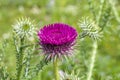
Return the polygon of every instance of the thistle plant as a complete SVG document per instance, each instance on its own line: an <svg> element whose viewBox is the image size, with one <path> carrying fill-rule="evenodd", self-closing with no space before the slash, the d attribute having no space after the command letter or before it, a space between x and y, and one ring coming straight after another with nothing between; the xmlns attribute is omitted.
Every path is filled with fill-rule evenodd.
<svg viewBox="0 0 120 80"><path fill-rule="evenodd" d="M35 32L34 26L30 20L29 18L24 18L26 19L23 18L19 18L21 19L17 19L19 20L13 25L14 31L13 35L15 48L16 48L16 58L17 62L16 60L17 66L16 71L17 69L16 75L16 79L19 80L20 80L21 75L23 67L23 63L24 51L24 47L21 46L25 45L25 39L29 37L29 36L33 36Z"/></svg>
<svg viewBox="0 0 120 80"><path fill-rule="evenodd" d="M12 40L8 40L11 41L13 47L14 45L13 49L16 50L12 52L15 52L16 58L16 71L15 75L12 75L16 77L14 77L10 76L5 67L5 65L1 65L3 64L1 61L0 66L1 64L0 70L0 79L3 80L9 80L7 79L14 80L28 80L32 79L37 76L40 70L42 70L42 66L43 68L46 64L47 66L48 61L45 60L43 56L43 59L42 56L40 60L34 67L31 63L31 60L34 54L33 54L35 51L38 44L37 41L35 41L31 42L29 39L30 37L35 38L34 36L36 35L36 31L34 23L30 18L22 18L24 17L20 18L14 23L13 28L13 36L11 33L12 37ZM5 52L6 47L4 47L8 41L6 41L2 46L1 44L0 51L1 54L0 59L3 60L2 56L6 54L6 50ZM7 44L10 45L11 47L11 44ZM9 39L11 39L10 37Z"/></svg>
<svg viewBox="0 0 120 80"><path fill-rule="evenodd" d="M93 48L93 49L91 57L91 62L89 68L89 70L87 76L87 80L91 80L92 74L94 68L95 60L97 52L97 46L98 48L97 44L97 40L100 40L102 36L102 33L98 31L100 31L100 28L96 25L98 24L94 24L96 23L92 21L94 20L90 20L89 18L84 18L83 21L80 22L79 25L83 32L81 33L80 38L82 38L86 36L90 37L93 41L94 39Z"/></svg>
<svg viewBox="0 0 120 80"><path fill-rule="evenodd" d="M108 79L103 73L104 77L104 79L102 75L101 77L101 72L97 71L103 65L96 65L100 63L97 62L100 56L100 61L101 59L98 49L103 47L99 47L99 44L103 37L104 32L110 24L108 24L113 17L115 18L117 23L120 23L120 17L114 2L113 0L101 0L97 1L93 0L86 0L82 2L88 2L85 6L85 12L88 7L89 11L89 17L87 17L84 14L78 18L76 19L80 19L77 26L76 24L78 23L74 19L79 16L79 12L82 13L81 9L77 12L79 6L81 6L80 8L84 7L81 3L82 1L81 0L80 5L79 4L79 0L68 5L69 8L69 6L74 6L71 4L78 4L69 9L70 14L75 11L76 15L69 15L69 13L62 7L67 7L67 6L66 4L72 2L72 0L70 2L66 0L61 2L57 1L58 6L56 6L56 1L54 0L50 0L47 6L49 11L45 10L40 5L40 10L43 15L42 16L46 13L49 15L45 16L45 20L52 20L51 16L55 18L55 22L56 20L63 21L69 23L69 21L72 25L76 25L76 29L74 27L64 23L55 23L46 25L42 27L38 25L35 24L35 21L29 18L25 17L19 18L12 26L13 30L11 35L11 33L9 33L9 37L4 36L3 34L4 40L0 42L0 80L101 80L110 79L112 80L112 78L108 76ZM10 58L8 57L4 56L8 54L15 54L16 59L12 60L12 62L17 66L12 65L15 70L9 72L9 68L7 62L5 58ZM113 78L113 80L119 80L120 76L119 74L117 74L118 78ZM8 45L10 48L11 52L7 51L7 50ZM59 11L55 11L57 8L61 10ZM36 28L36 27L41 27L40 30ZM63 17L60 17L60 16L62 12ZM73 16L69 18L68 16ZM118 32L115 30L114 28L115 32ZM55 7L55 10L51 10L54 9ZM106 41L108 41L107 38ZM107 46L109 46L108 43ZM51 75L54 74L54 76ZM55 14L50 14L53 13ZM111 39L114 37L110 38ZM51 70L53 69L54 71ZM46 70L45 72L43 71ZM97 74L97 79L96 77Z"/></svg>
<svg viewBox="0 0 120 80"><path fill-rule="evenodd" d="M96 22L94 22L88 18L84 18L83 21L80 22L79 25L83 32L81 33L80 38L84 38L86 36L90 37L94 42L93 45L93 50L91 56L90 62L91 60L91 62L89 66L89 70L87 74L87 80L91 80L92 74L94 68L95 60L97 52L97 46L98 48L97 44L97 40L100 40L102 36L101 33L100 31L99 33L100 29L95 23Z"/></svg>
<svg viewBox="0 0 120 80"><path fill-rule="evenodd" d="M72 27L66 24L60 23L53 23L55 24L50 24L45 26L41 29L40 30L38 33L39 38L40 40L40 44L42 48L43 52L47 57L47 59L55 59L53 60L54 70L55 76L55 80L60 80L59 74L58 71L58 61L60 57L72 54L71 51L73 48L73 47L75 44L77 36L77 31Z"/></svg>
<svg viewBox="0 0 120 80"><path fill-rule="evenodd" d="M98 41L100 40L102 36L102 32L104 28L107 24L108 20L109 21L111 13L110 14L111 9L110 5L109 7L107 1L103 0L100 1L101 4L100 5L99 9L98 16L95 15L97 15L96 10L93 3L93 0L88 0L89 8L93 15L93 18L92 19L88 18L83 18L83 20L78 24L81 29L82 29L82 33L80 34L80 38L83 38L87 36L91 38L94 42L93 43L93 48L90 60L92 62L90 62L87 74L87 80L91 80L92 78L93 71L96 59L98 45Z"/></svg>

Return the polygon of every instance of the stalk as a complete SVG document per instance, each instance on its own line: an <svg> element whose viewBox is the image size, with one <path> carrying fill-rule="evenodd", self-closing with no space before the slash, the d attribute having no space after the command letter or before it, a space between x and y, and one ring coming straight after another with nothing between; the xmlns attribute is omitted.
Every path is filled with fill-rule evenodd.
<svg viewBox="0 0 120 80"><path fill-rule="evenodd" d="M109 2L111 6L115 17L117 22L120 23L120 17L115 6L115 4L113 0L109 0Z"/></svg>
<svg viewBox="0 0 120 80"><path fill-rule="evenodd" d="M53 63L54 67L55 80L59 80L59 76L58 67L58 60L59 59L55 58Z"/></svg>
<svg viewBox="0 0 120 80"><path fill-rule="evenodd" d="M17 80L20 80L22 70L23 66L22 64L23 60L23 48L21 47L24 43L24 38L21 38L20 41L21 46L20 44L20 46L18 55L20 55L16 58L19 58L18 66L17 71Z"/></svg>
<svg viewBox="0 0 120 80"><path fill-rule="evenodd" d="M91 58L90 62L91 60L90 68L88 73L87 80L91 80L93 70L95 62L96 54L97 54L97 50L98 44L97 46L97 42L96 40L93 44L93 49Z"/></svg>

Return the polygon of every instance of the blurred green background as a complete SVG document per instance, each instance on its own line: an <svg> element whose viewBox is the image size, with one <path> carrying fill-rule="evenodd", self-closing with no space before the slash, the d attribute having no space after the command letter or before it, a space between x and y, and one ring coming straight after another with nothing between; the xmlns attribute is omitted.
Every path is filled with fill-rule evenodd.
<svg viewBox="0 0 120 80"><path fill-rule="evenodd" d="M94 17L89 9L89 6L87 0L0 0L0 39L5 38L7 34L12 31L12 25L14 24L15 20L19 18L20 17L29 17L36 22L36 25L38 29L44 25L56 22L61 22L69 24L75 27L80 34L81 31L78 25L79 20L83 17ZM103 36L102 41L101 41L97 44L99 45L98 49L98 52L96 60L96 64L94 74L94 80L119 80L120 78L120 35L120 23L118 22L117 21L113 13L112 11L111 19L107 26L106 25L103 31ZM92 44L92 41L88 38L86 38L85 41L80 42L80 47L78 53L81 55L82 51L81 50L85 51L86 53L91 51L91 47L88 45ZM9 54L12 54L13 53L9 53L5 55L9 56L9 58L6 57L6 65L9 66L10 70L8 71L12 71L13 70L12 66L14 65L15 61L12 61L15 59ZM118 13L120 17L120 0L113 0L117 3L116 4L115 6L118 12ZM48 80L46 79L48 78L44 79L46 76L44 75L43 74L47 74L49 78L52 73L47 73L47 70L52 69L48 67L45 72L41 75L43 75L42 77L44 77L42 80ZM96 8L100 7L99 6L99 1L101 0L93 0L95 4ZM71 64L72 66L72 63L69 64L63 63L63 65L61 65L61 69L65 69L66 71L66 66ZM101 78L101 76L104 78L99 79L99 75ZM84 50L81 47L85 47ZM77 64L73 62L74 65Z"/></svg>

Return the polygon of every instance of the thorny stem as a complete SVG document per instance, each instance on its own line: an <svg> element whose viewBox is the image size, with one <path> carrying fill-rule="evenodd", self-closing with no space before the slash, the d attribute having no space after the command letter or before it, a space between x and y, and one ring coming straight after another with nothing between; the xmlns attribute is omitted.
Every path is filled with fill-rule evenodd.
<svg viewBox="0 0 120 80"><path fill-rule="evenodd" d="M87 0L89 5L89 8L93 15L95 21L96 19L96 13L94 7L93 3L92 5L93 0Z"/></svg>
<svg viewBox="0 0 120 80"><path fill-rule="evenodd" d="M58 60L59 59L55 58L53 63L54 67L55 80L59 80L59 76L58 69Z"/></svg>
<svg viewBox="0 0 120 80"><path fill-rule="evenodd" d="M97 55L97 50L98 44L97 46L97 42L96 40L93 44L93 49L91 57L91 60L89 61L91 61L89 69L87 76L87 80L91 80L94 67L95 63L96 53ZM94 17L98 26L100 19L102 12L102 11L104 7L105 0L101 0L101 4L99 13L96 21L96 16ZM91 0L87 0L89 1L89 6L91 1ZM95 13L92 14L95 15Z"/></svg>
<svg viewBox="0 0 120 80"><path fill-rule="evenodd" d="M18 56L19 60L19 63L17 73L17 80L20 80L20 78L22 70L23 64L22 66L23 58L23 48L21 47L19 49L19 58ZM24 38L21 38L20 41L21 45L19 46L22 46L24 43Z"/></svg>
<svg viewBox="0 0 120 80"><path fill-rule="evenodd" d="M109 2L111 6L116 19L118 22L119 24L120 22L120 18L118 13L116 9L114 1L110 0L109 1Z"/></svg>
<svg viewBox="0 0 120 80"><path fill-rule="evenodd" d="M100 19L100 18L102 15L103 7L104 9L105 0L101 0L101 3L98 15L97 21L97 25L100 25L98 24Z"/></svg>
<svg viewBox="0 0 120 80"><path fill-rule="evenodd" d="M98 44L97 46L97 42L96 40L93 44L93 50L91 58L90 62L91 60L90 68L88 73L87 80L91 80L93 70L95 62L96 54L97 54L97 50Z"/></svg>

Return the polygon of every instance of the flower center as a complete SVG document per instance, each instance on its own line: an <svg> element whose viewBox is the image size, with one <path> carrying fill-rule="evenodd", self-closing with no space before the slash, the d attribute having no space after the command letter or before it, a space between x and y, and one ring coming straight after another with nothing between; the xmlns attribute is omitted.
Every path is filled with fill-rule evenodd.
<svg viewBox="0 0 120 80"><path fill-rule="evenodd" d="M60 30L56 29L57 30L52 30L49 32L53 35L61 35L62 32Z"/></svg>
<svg viewBox="0 0 120 80"><path fill-rule="evenodd" d="M59 31L56 31L52 32L52 34L61 34L61 32Z"/></svg>
<svg viewBox="0 0 120 80"><path fill-rule="evenodd" d="M29 25L28 24L24 24L23 27L24 32L25 31L29 30Z"/></svg>

